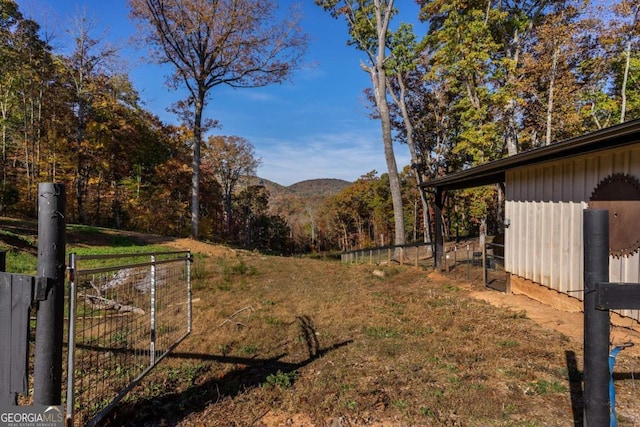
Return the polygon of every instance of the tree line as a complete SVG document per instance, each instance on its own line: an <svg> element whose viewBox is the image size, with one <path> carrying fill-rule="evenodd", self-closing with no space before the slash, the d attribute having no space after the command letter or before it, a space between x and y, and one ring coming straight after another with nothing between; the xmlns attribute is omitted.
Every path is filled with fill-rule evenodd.
<svg viewBox="0 0 640 427"><path fill-rule="evenodd" d="M234 46L232 59L222 54L216 57L211 52L221 50L219 41L204 52L206 62L204 74L188 75L189 64L181 64L179 59L199 61L203 55L190 56L189 46L204 46L193 39L172 47L177 72L168 78L171 85L186 84L189 89L187 98L169 107L179 119L180 125L167 125L145 108L139 94L121 65L117 50L102 39L93 37L97 25L83 16L76 16L68 32L73 44L68 54L57 54L37 22L24 17L14 0L0 0L0 137L2 141L2 175L0 193L0 214L36 217L37 183L45 180L67 184L67 222L128 229L185 237L197 222L197 237L211 240L226 241L271 249L289 242L285 222L267 212L268 195L261 186L246 186L240 191L237 184L241 177L254 174L259 163L248 140L235 136L203 136L205 131L215 126L215 121L202 115L207 91L219 84L255 87L285 79L297 58L278 56L279 50L289 46L290 39L275 47L266 35L276 36L285 25L261 27L258 19L268 20L274 10L274 2L242 11L241 1L210 15L223 22L232 14L235 18L226 28L227 33L217 37ZM164 13L179 15L185 7L193 19L216 2L131 2L129 6L139 20L153 19L153 6L164 5ZM168 42L149 32L143 32L151 43ZM205 31L220 31L211 20ZM191 30L182 32L183 37L202 35ZM234 29L245 37L235 41Z"/></svg>
<svg viewBox="0 0 640 427"><path fill-rule="evenodd" d="M388 170L379 176L373 171L321 205L292 207L308 219L292 221L290 214L269 208L269 194L262 185L238 185L241 176L253 175L258 165L250 143L238 136L205 137L215 120L202 116L211 91L220 85L249 88L285 81L300 64L308 42L295 12L281 20L272 20L278 2L225 1L129 0L131 11L156 59L173 64L175 72L167 78L174 87L187 87L188 97L171 107L180 119L179 125L167 125L146 109L127 75L118 64L117 50L92 36L93 24L79 16L70 32L73 44L68 54L56 53L36 22L23 16L14 0L0 0L0 136L2 143L1 215L36 216L37 182L54 181L68 184L68 222L218 240L281 251L339 248L431 238L433 195L417 191L419 182L640 117L640 6L633 0L606 2L562 0L418 0L420 14L412 19L424 22L427 33L417 35L412 24L399 21L400 12L392 0L316 0L316 4L347 23L347 42L362 54L362 69L372 80L368 90L372 118L380 121ZM450 193L444 203L448 234L474 233L482 217L499 233L502 192L500 186ZM404 142L411 155L411 165L396 165L393 141ZM234 156L245 158L239 163L228 162Z"/></svg>
<svg viewBox="0 0 640 427"><path fill-rule="evenodd" d="M315 0L316 4L347 24L348 34L347 42L362 53L362 70L370 76L371 86L368 91L373 117L380 121L388 171L395 223L394 242L402 245L408 237L405 200L402 195L402 180L395 162L393 140L406 142L417 183L640 117L640 4L634 0L603 2L582 0L415 0L420 8L417 19L427 27L426 34L416 34L413 24L399 21L402 4L393 0ZM462 217L476 226L486 216L493 232L501 232L500 206L504 196L501 186L449 193L438 203L444 205L446 219ZM430 205L434 204L433 195L422 194L423 221L427 236L431 231Z"/></svg>

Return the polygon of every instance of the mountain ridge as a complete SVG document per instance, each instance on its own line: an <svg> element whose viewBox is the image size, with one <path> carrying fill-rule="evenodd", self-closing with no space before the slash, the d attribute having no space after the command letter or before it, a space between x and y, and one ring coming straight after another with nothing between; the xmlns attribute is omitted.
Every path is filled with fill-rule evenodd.
<svg viewBox="0 0 640 427"><path fill-rule="evenodd" d="M338 193L353 183L345 180L334 178L325 178L309 179L297 182L287 186L278 183L267 179L256 176L248 177L247 185L264 185L271 195L294 195L302 198L313 197L327 197Z"/></svg>

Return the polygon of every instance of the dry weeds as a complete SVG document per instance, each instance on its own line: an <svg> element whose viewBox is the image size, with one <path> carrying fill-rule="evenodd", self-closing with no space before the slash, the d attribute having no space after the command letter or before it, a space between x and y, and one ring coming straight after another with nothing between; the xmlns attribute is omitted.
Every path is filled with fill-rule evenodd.
<svg viewBox="0 0 640 427"><path fill-rule="evenodd" d="M554 426L582 425L582 342L532 321L525 311L499 308L469 295L480 288L406 267L387 268L343 265L336 262L296 258L271 257L242 252L211 255L199 258L194 268L194 330L191 336L128 396L107 421L109 425L188 426ZM639 356L620 354L617 381L619 426L639 425L636 383L632 373L638 369ZM383 270L384 278L373 274L374 269Z"/></svg>

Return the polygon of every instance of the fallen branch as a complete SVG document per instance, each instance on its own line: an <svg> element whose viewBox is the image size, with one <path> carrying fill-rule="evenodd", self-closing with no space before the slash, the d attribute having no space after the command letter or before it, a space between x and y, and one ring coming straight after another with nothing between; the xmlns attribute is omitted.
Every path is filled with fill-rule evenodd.
<svg viewBox="0 0 640 427"><path fill-rule="evenodd" d="M122 312L129 312L140 315L145 314L144 310L134 306L122 304L117 302L97 295L79 294L79 296L84 298L88 300L92 306L99 309L112 310L116 310Z"/></svg>
<svg viewBox="0 0 640 427"><path fill-rule="evenodd" d="M228 317L221 323L218 325L218 329L228 322L232 322L235 323L236 327L241 328L245 326L245 325L240 322L233 320L234 317L238 314L246 310L249 310L253 311L253 307L252 306L248 306L238 310Z"/></svg>

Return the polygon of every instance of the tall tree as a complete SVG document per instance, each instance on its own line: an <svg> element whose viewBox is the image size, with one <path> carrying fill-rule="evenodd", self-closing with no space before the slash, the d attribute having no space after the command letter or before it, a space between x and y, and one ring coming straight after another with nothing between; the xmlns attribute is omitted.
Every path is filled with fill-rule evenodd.
<svg viewBox="0 0 640 427"><path fill-rule="evenodd" d="M500 97L497 92L495 75L497 55L499 46L493 37L490 24L499 18L500 14L497 10L487 8L487 1L451 1L435 0L423 6L422 13L429 16L429 34L427 40L432 53L429 58L426 78L433 81L440 97L447 97L449 106L446 111L447 121L452 124L449 128L450 147L460 159L456 167L472 166L494 160L502 156L503 142L499 134Z"/></svg>
<svg viewBox="0 0 640 427"><path fill-rule="evenodd" d="M8 160L11 147L10 139L11 124L14 120L12 116L17 100L15 93L15 87L19 68L16 31L19 24L23 19L16 3L12 0L0 0L0 135L2 147L2 187L0 195L0 208L5 215L7 206L9 189L8 172Z"/></svg>
<svg viewBox="0 0 640 427"><path fill-rule="evenodd" d="M377 115L380 119L386 164L389 176L389 184L393 202L394 224L394 241L396 245L403 245L406 240L404 226L404 216L399 174L393 147L393 143L390 108L388 97L387 67L390 53L388 44L392 31L390 27L391 20L396 13L393 0L315 0L315 3L331 13L335 17L342 17L346 20L351 39L347 42L365 53L366 61L361 62L362 69L367 72L371 80Z"/></svg>
<svg viewBox="0 0 640 427"><path fill-rule="evenodd" d="M423 88L418 80L423 78L418 66L420 58L423 53L423 43L419 43L411 25L403 23L392 36L391 43L391 57L389 62L388 79L388 85L389 93L394 103L393 114L400 117L393 122L399 129L399 133L404 139L409 149L411 160L411 166L414 170L413 176L417 186L425 180L425 160L418 149L415 139L415 127L414 122L421 119L415 116L411 110L412 98L419 97L419 90ZM420 191L425 230L424 237L425 241L431 241L430 229L429 204L426 192Z"/></svg>
<svg viewBox="0 0 640 427"><path fill-rule="evenodd" d="M94 37L92 33L96 27L96 23L89 19L84 14L74 18L74 23L69 32L74 44L74 49L68 57L63 58L63 62L73 95L72 108L75 116L74 137L76 152L75 191L78 222L82 224L86 223L86 213L84 204L88 189L89 178L91 171L89 160L91 153L90 145L86 134L88 121L90 120L92 99L102 88L96 84L98 76L108 73L110 61L118 54L116 49L104 43L102 39Z"/></svg>
<svg viewBox="0 0 640 427"><path fill-rule="evenodd" d="M637 71L639 61L637 56L633 57L634 51L637 55L640 41L640 6L637 1L627 0L623 0L616 4L613 9L616 16L620 21L618 25L616 25L619 42L622 46L623 69L620 86L620 124L625 121L628 107L627 98L627 93L633 61ZM638 83L634 82L637 88Z"/></svg>
<svg viewBox="0 0 640 427"><path fill-rule="evenodd" d="M129 0L132 17L142 24L146 41L152 46L154 57L161 62L172 64L175 69L168 82L174 87L184 85L188 92L188 103L193 106L193 156L191 238L198 239L201 147L203 128L203 112L211 91L215 86L226 85L236 88L259 87L284 81L299 66L309 40L298 25L299 15L293 10L285 19L280 19L278 13L278 2L274 0L255 1L251 0Z"/></svg>
<svg viewBox="0 0 640 427"><path fill-rule="evenodd" d="M566 0L553 6L545 16L543 20L533 31L532 37L523 54L523 69L527 88L525 96L528 108L525 119L529 125L532 146L545 145L583 132L580 110L581 83L578 79L578 67L586 55L584 51L583 34L588 30L581 19L583 3L578 0Z"/></svg>
<svg viewBox="0 0 640 427"><path fill-rule="evenodd" d="M249 141L243 138L235 136L211 136L203 151L202 167L203 173L210 173L222 188L226 217L226 229L227 237L229 237L231 227L232 205L232 197L239 181L243 177L255 175L257 168L260 164L260 159L256 158L253 147Z"/></svg>

